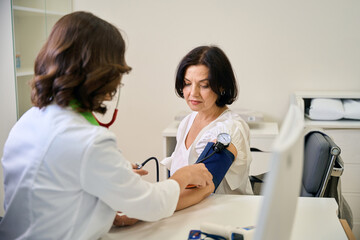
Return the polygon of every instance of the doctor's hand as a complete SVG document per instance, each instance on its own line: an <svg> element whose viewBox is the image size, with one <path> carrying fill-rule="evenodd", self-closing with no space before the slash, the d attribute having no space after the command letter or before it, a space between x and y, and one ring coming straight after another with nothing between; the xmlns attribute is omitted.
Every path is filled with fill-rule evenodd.
<svg viewBox="0 0 360 240"><path fill-rule="evenodd" d="M213 184L212 179L212 175L207 169L203 163L199 163L201 164L195 164L183 167L177 170L170 178L178 182L180 186L181 192L185 189L187 185L194 185L199 188L205 187Z"/></svg>
<svg viewBox="0 0 360 240"><path fill-rule="evenodd" d="M137 165L136 164L132 164L133 171L141 176L143 176L148 174L148 171L143 169L137 169Z"/></svg>
<svg viewBox="0 0 360 240"><path fill-rule="evenodd" d="M116 226L120 227L129 226L134 224L138 222L139 220L134 218L130 218L120 212L118 212L115 217L114 222L113 220L113 225Z"/></svg>

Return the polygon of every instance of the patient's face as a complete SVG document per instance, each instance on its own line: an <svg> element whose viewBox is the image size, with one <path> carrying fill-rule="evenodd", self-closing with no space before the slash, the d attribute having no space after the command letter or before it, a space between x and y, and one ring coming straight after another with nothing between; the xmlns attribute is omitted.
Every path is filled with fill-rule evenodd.
<svg viewBox="0 0 360 240"><path fill-rule="evenodd" d="M208 78L209 70L206 66L202 65L194 65L187 68L184 79L184 85L183 94L186 101L191 110L205 113L214 111L217 107L215 103L218 97L216 93L212 91L211 87L210 87Z"/></svg>

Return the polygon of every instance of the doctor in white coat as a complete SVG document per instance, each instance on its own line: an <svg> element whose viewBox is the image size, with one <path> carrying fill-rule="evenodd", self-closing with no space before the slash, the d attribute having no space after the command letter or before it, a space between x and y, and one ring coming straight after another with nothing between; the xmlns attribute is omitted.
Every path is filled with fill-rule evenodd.
<svg viewBox="0 0 360 240"><path fill-rule="evenodd" d="M75 12L61 18L55 25L47 41L41 50L35 62L35 75L31 83L33 108L24 114L11 131L5 145L2 160L4 172L5 200L5 214L0 224L0 239L97 239L109 230L118 210L130 217L148 221L154 221L172 215L175 210L194 204L192 200L183 199L179 201L179 196L188 184L196 184L204 199L213 191L212 177L203 164L198 164L180 169L168 180L154 184L142 180L139 174L134 173L131 165L118 150L115 136L106 128L99 126L91 112L106 113L103 101L114 96L124 73L128 73L131 69L124 60L125 44L121 35L115 27L90 13L82 12Z"/></svg>

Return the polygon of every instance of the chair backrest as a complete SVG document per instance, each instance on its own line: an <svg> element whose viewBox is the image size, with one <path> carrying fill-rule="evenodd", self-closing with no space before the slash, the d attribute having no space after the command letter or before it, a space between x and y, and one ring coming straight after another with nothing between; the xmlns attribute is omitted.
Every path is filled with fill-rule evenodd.
<svg viewBox="0 0 360 240"><path fill-rule="evenodd" d="M335 165L341 163L340 155L341 151L339 147L332 141L332 139L325 134L319 131L311 131L305 136L304 151L304 160L303 175L301 192L301 196L310 197L323 197L329 180L334 170ZM341 176L342 171L342 166L339 166L337 169Z"/></svg>

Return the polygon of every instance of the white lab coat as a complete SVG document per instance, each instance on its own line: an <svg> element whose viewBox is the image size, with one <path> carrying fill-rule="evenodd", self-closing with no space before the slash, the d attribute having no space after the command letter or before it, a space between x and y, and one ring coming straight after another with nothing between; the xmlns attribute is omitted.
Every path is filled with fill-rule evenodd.
<svg viewBox="0 0 360 240"><path fill-rule="evenodd" d="M228 133L231 137L232 141L231 142L237 150L237 156L233 163L226 174L223 180L218 187L215 193L228 194L244 194L251 195L253 194L250 181L249 180L249 170L252 159L250 150L249 139L250 131L248 126L244 120L237 114L228 109L227 109L216 119L202 129L190 147L186 149L185 144L185 140L196 116L198 112L193 112L184 118L179 125L176 138L177 142L175 150L170 157L164 159L161 163L167 167L170 171L171 175L178 169L184 166L194 164L208 143L216 139L218 134L223 133Z"/></svg>
<svg viewBox="0 0 360 240"><path fill-rule="evenodd" d="M11 131L5 146L2 162L4 173L5 198L4 205L6 213L0 224L0 239L97 239L109 230L115 217L116 211L121 211L130 217L150 221L154 221L172 215L176 207L180 191L178 183L173 180L152 184L141 179L139 175L133 173L130 162L125 159L117 147L115 135L106 128L92 125L81 115L75 112L70 108L62 108L54 104L40 110L35 107L29 110L16 124Z"/></svg>

